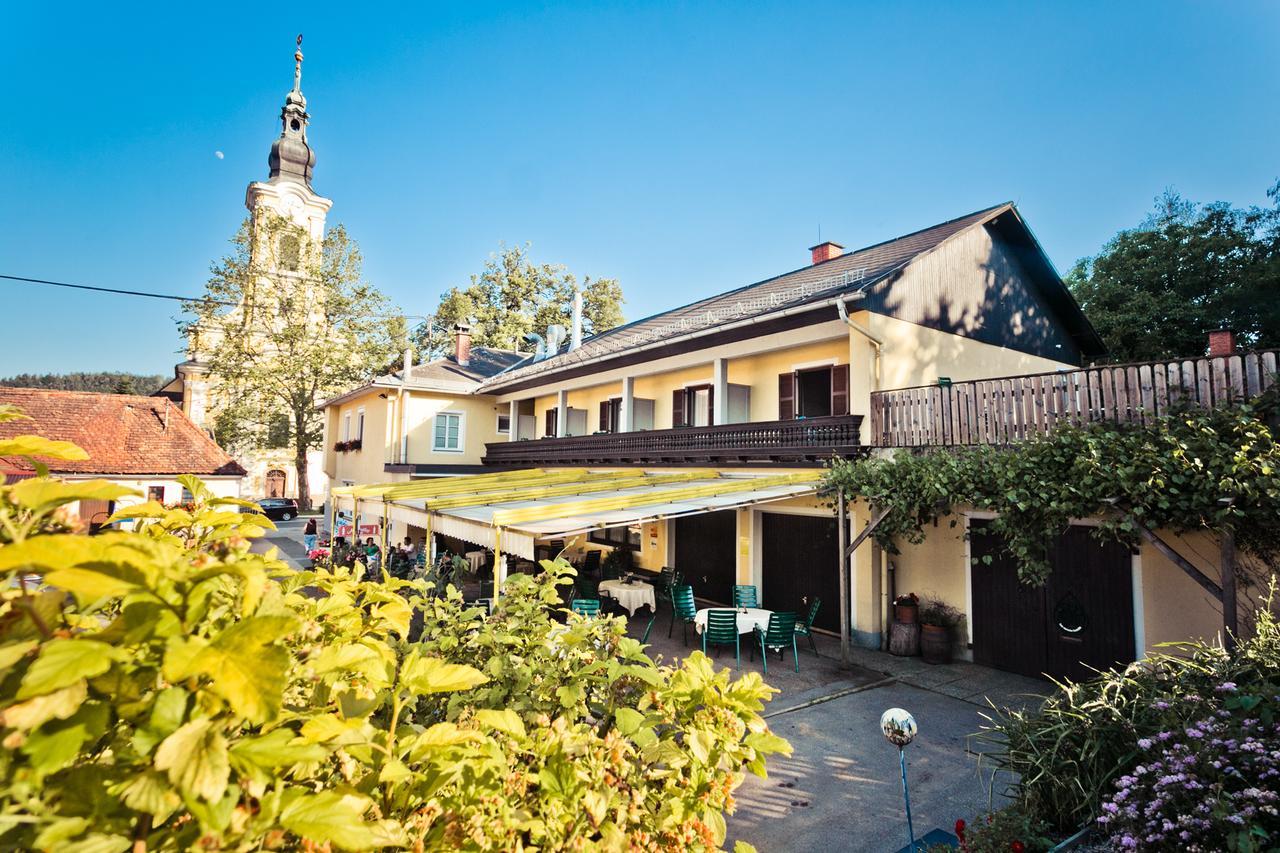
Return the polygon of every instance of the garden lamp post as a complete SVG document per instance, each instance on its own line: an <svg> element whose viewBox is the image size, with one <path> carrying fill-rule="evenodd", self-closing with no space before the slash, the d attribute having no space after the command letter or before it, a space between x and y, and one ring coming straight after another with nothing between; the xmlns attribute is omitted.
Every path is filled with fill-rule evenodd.
<svg viewBox="0 0 1280 853"><path fill-rule="evenodd" d="M898 747L899 751L902 785L909 837L908 851L914 851L916 846L912 822L905 758L905 748L914 738L917 732L917 724L910 713L900 708L890 708L884 712L880 720L881 730L888 741Z"/></svg>

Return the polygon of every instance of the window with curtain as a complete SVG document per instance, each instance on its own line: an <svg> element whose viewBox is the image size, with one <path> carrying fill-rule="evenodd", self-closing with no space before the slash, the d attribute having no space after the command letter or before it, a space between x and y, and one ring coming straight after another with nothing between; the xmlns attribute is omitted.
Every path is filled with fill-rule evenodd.
<svg viewBox="0 0 1280 853"><path fill-rule="evenodd" d="M435 416L433 442L433 451L457 452L462 450L462 414L441 412Z"/></svg>

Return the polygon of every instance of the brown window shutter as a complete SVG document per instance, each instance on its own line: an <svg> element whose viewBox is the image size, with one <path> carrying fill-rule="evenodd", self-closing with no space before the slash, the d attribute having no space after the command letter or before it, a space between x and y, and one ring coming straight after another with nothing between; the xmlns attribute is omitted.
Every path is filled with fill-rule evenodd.
<svg viewBox="0 0 1280 853"><path fill-rule="evenodd" d="M849 414L849 365L838 365L832 367L830 384L831 390L831 412L832 416Z"/></svg>
<svg viewBox="0 0 1280 853"><path fill-rule="evenodd" d="M555 437L557 434L557 424L558 408L551 408L546 411L545 422L545 435L549 437Z"/></svg>
<svg viewBox="0 0 1280 853"><path fill-rule="evenodd" d="M611 422L611 404L609 400L599 402L599 430L603 432L613 432L613 426Z"/></svg>
<svg viewBox="0 0 1280 853"><path fill-rule="evenodd" d="M779 420L789 420L795 418L795 373L781 373L778 378L779 390L778 394L779 410Z"/></svg>
<svg viewBox="0 0 1280 853"><path fill-rule="evenodd" d="M714 420L714 386L708 386L708 400L707 404L708 410L706 414L706 418L708 425L714 425L715 421Z"/></svg>
<svg viewBox="0 0 1280 853"><path fill-rule="evenodd" d="M685 426L687 422L686 413L686 393L684 389L678 389L673 392L672 415L672 427L680 427Z"/></svg>

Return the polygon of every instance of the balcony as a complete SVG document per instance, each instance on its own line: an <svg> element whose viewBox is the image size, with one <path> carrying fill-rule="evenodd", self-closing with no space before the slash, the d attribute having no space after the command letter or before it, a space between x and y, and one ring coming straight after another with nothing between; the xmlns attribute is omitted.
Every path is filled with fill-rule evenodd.
<svg viewBox="0 0 1280 853"><path fill-rule="evenodd" d="M780 421L758 422L541 439L487 444L483 463L488 466L527 467L553 465L717 465L747 466L783 464L798 467L818 466L833 455L848 456L861 454L867 449L859 445L861 414Z"/></svg>

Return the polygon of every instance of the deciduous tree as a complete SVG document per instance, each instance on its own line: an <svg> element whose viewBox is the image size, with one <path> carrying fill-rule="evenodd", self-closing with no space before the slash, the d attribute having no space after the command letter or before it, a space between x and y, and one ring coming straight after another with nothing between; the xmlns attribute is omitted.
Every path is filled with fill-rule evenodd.
<svg viewBox="0 0 1280 853"><path fill-rule="evenodd" d="M585 335L598 334L623 323L621 307L625 299L617 279L584 277L580 285L576 277L562 265L536 264L530 260L526 246L504 247L489 257L481 274L472 276L470 286L452 288L445 292L431 321L418 328L416 335L417 347L428 359L450 352L453 327L460 321L470 319L474 344L503 349L526 349L525 334L544 334L549 325L558 323L568 328L571 316L571 303L575 288L581 290L583 297L583 327Z"/></svg>
<svg viewBox="0 0 1280 853"><path fill-rule="evenodd" d="M300 506L311 505L306 451L320 446L323 435L323 414L316 405L368 378L393 359L405 335L404 324L385 296L362 278L360 250L341 225L329 229L321 241L312 241L304 229L275 214L261 210L256 223L245 222L233 241L234 251L213 266L204 299L188 304L189 319L184 325L198 357L208 363L213 389L211 404L219 430L257 447L280 446L283 436L281 416L288 417L287 432L298 478Z"/></svg>
<svg viewBox="0 0 1280 853"><path fill-rule="evenodd" d="M1119 232L1096 256L1079 260L1065 279L1109 349L1111 361L1151 360L1195 355L1204 352L1209 331L1225 328L1236 330L1245 346L1262 348L1280 345L1280 186L1278 182L1268 193L1272 207L1235 208L1224 202L1199 205L1171 191L1157 199L1155 210L1138 227Z"/></svg>

